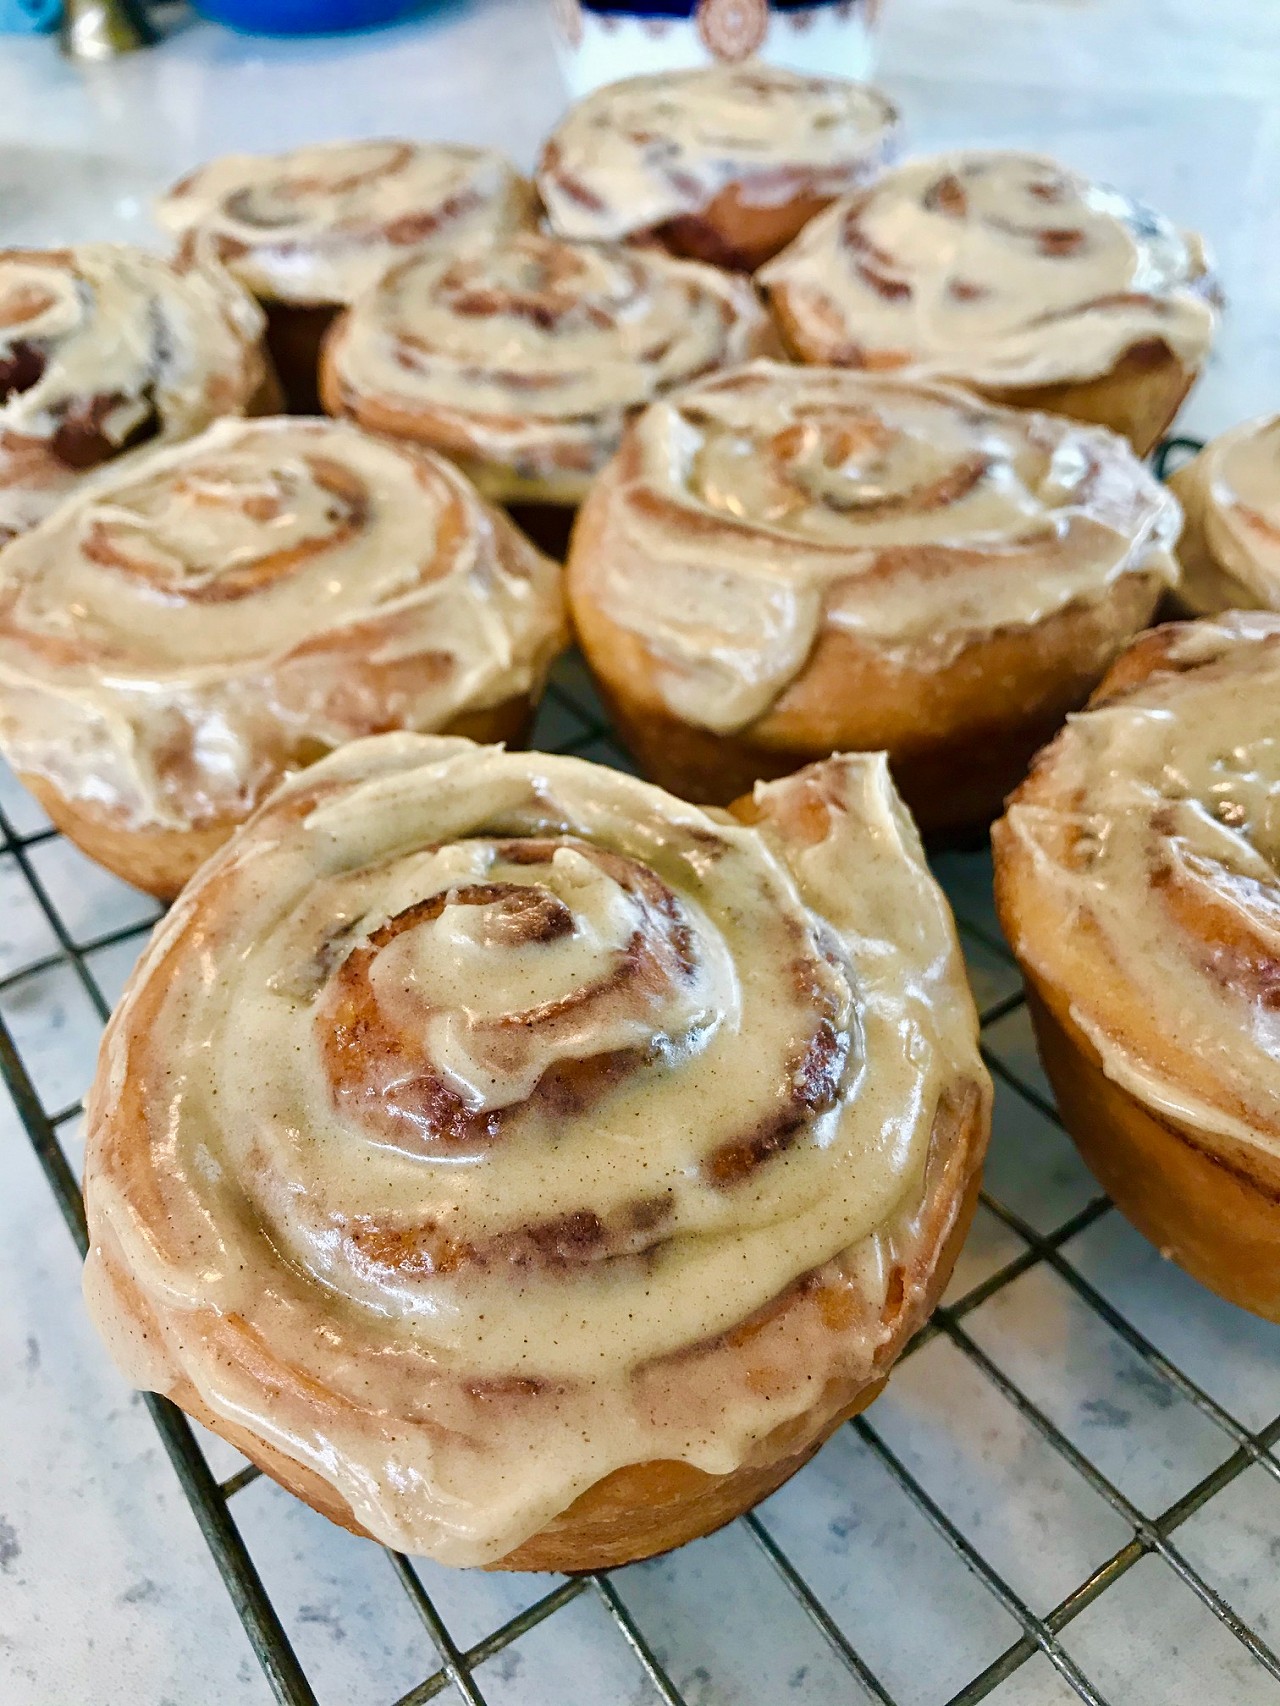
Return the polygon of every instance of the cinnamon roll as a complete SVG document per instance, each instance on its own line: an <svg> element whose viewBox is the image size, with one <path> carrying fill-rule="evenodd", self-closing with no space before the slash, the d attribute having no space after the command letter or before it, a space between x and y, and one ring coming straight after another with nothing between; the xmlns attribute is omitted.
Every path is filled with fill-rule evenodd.
<svg viewBox="0 0 1280 1706"><path fill-rule="evenodd" d="M1169 425L1209 353L1220 301L1202 240L1114 189L1100 187L1048 159L1014 152L970 151L907 162L821 215L760 275L787 342L802 360L959 381L996 401L1055 412L1120 431L1144 455Z"/></svg>
<svg viewBox="0 0 1280 1706"><path fill-rule="evenodd" d="M774 348L773 330L748 281L689 262L618 248L572 244L541 234L517 234L501 244L452 255L419 257L392 270L341 318L325 348L321 380L326 408L376 431L428 445L455 459L488 495L500 501L576 505L617 445L627 419L650 400L691 377Z"/></svg>
<svg viewBox="0 0 1280 1706"><path fill-rule="evenodd" d="M1280 948L1280 753L1275 710L1280 700L1280 615L1230 612L1216 620L1167 625L1142 636L1115 664L1092 703L1046 751L995 829L997 899L1002 923L1022 965L1043 1058L1069 1132L1121 1211L1166 1254L1223 1297L1263 1316L1280 1321L1280 1045L1277 1030Z"/></svg>
<svg viewBox="0 0 1280 1706"><path fill-rule="evenodd" d="M1184 511L1185 524L1178 551L1183 573L1178 598L1184 609L1194 614L1210 614L1229 609L1280 609L1280 415L1247 422L1219 436L1169 479Z"/></svg>
<svg viewBox="0 0 1280 1706"><path fill-rule="evenodd" d="M571 239L641 242L721 266L752 272L779 251L830 201L863 186L879 172L895 148L898 112L880 90L844 79L809 76L750 61L639 76L605 86L577 104L552 134L541 154L536 180L554 230Z"/></svg>
<svg viewBox="0 0 1280 1706"><path fill-rule="evenodd" d="M1114 435L1051 416L1001 409L961 390L879 375L759 362L688 385L645 411L588 498L576 526L567 577L579 640L626 740L650 776L695 799L717 801L834 749L887 750L903 794L924 829L950 833L988 822L1036 749L1098 681L1110 660L1151 615L1161 590L1176 577L1177 504Z"/></svg>
<svg viewBox="0 0 1280 1706"><path fill-rule="evenodd" d="M709 1531L761 1498L805 1460L839 1420L869 1402L942 1288L972 1208L988 1125L989 1090L951 919L879 756L838 758L760 790L732 814L702 812L625 775L566 757L512 754L454 739L391 735L352 745L287 781L187 889L150 944L107 1032L87 1115L88 1305L131 1381L168 1394L336 1522L448 1564L576 1570L622 1564Z"/></svg>
<svg viewBox="0 0 1280 1706"><path fill-rule="evenodd" d="M192 437L218 415L263 411L276 402L273 376L261 345L262 315L251 299L217 267L202 275L179 272L162 258L122 244L92 243L63 249L0 249L0 544L38 523L72 490L83 475L138 445Z"/></svg>
<svg viewBox="0 0 1280 1706"><path fill-rule="evenodd" d="M495 740L520 736L565 629L558 570L482 500L451 465L427 453L379 442L347 424L280 418L219 422L187 444L133 459L0 553L0 748L58 825L90 855L137 886L170 897L282 776L351 739L391 729L450 730Z"/></svg>
<svg viewBox="0 0 1280 1706"><path fill-rule="evenodd" d="M456 245L486 240L536 222L536 199L530 185L501 154L486 148L380 140L312 145L276 155L234 155L216 159L183 178L156 206L158 223L183 239L184 250L198 259L214 256L265 305L270 345L294 409L310 414L317 409L316 373L321 338L338 309L374 283L385 269L412 252L442 252Z"/></svg>

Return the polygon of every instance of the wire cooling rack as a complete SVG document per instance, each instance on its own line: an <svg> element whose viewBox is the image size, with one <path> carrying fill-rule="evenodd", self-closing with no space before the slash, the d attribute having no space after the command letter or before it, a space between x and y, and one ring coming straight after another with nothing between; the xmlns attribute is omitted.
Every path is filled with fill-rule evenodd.
<svg viewBox="0 0 1280 1706"><path fill-rule="evenodd" d="M995 926L986 854L944 854L935 865L955 907L983 1022L984 1051L997 1085L995 1138L979 1215L948 1294L873 1409L854 1420L781 1492L718 1536L628 1571L572 1578L498 1578L445 1571L386 1551L385 1565L436 1653L407 1690L370 1668L360 1692L329 1689L296 1613L273 1602L237 1512L260 1473L248 1464L218 1479L197 1430L165 1399L144 1400L276 1698L286 1706L416 1706L439 1697L476 1706L606 1706L877 1702L882 1706L1070 1706L1247 1706L1280 1700L1275 1563L1280 1547L1280 1336L1195 1287L1124 1226L1065 1141L1033 1052L1017 972ZM0 863L40 915L47 951L0 977L0 1067L73 1239L83 1253L87 1235L73 1158L80 1105L46 1106L10 1018L42 976L72 974L100 1019L108 1012L100 966L142 947L151 920L97 933L55 902L48 851L61 843L48 826L25 834L0 810ZM535 745L625 767L579 659L557 668L535 731Z"/></svg>

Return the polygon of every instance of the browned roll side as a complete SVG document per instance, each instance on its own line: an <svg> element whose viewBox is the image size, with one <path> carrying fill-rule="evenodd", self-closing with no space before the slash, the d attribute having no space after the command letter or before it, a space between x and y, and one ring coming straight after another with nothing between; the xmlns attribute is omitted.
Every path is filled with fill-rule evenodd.
<svg viewBox="0 0 1280 1706"><path fill-rule="evenodd" d="M757 364L694 384L645 412L588 499L576 527L568 571L575 629L621 732L649 775L689 797L723 804L752 784L835 750L886 750L902 793L925 830L956 833L990 821L1042 742L1083 702L1117 652L1151 616L1162 587L1175 578L1176 506L1115 437L1052 418L998 409L956 389L840 370Z"/></svg>
<svg viewBox="0 0 1280 1706"><path fill-rule="evenodd" d="M843 79L808 76L754 62L639 76L608 84L575 105L544 144L536 176L552 229L576 241L623 241L661 248L677 256L750 273L780 251L824 206L872 180L895 151L899 115L879 89Z"/></svg>
<svg viewBox="0 0 1280 1706"><path fill-rule="evenodd" d="M115 1356L134 1382L167 1393L335 1522L446 1563L567 1571L618 1565L710 1531L771 1491L878 1389L944 1286L975 1201L991 1096L950 917L879 757L836 758L758 792L731 814L702 812L628 776L562 757L512 754L454 739L399 735L355 743L287 782L188 887L153 941L110 1025L89 1107L87 1301Z"/></svg>
<svg viewBox="0 0 1280 1706"><path fill-rule="evenodd" d="M274 155L229 155L213 160L183 177L155 207L159 223L180 238L182 255L197 269L213 260L237 278L266 309L268 342L293 413L318 412L317 371L322 338L337 313L392 265L415 253L442 252L535 225L538 210L533 189L495 150L448 144L376 140L318 144Z"/></svg>
<svg viewBox="0 0 1280 1706"><path fill-rule="evenodd" d="M422 452L375 441L348 424L276 418L219 423L191 442L137 459L0 553L0 747L56 824L92 857L137 886L169 899L280 779L349 739L402 727L514 740L525 733L546 669L565 638L559 573L447 463Z"/></svg>
<svg viewBox="0 0 1280 1706"><path fill-rule="evenodd" d="M1167 429L1204 363L1214 334L1220 296L1203 243L1150 210L1041 156L972 150L906 162L829 209L759 275L788 347L802 360L960 383L999 403L1054 412L1118 431L1145 455Z"/></svg>
<svg viewBox="0 0 1280 1706"><path fill-rule="evenodd" d="M1217 620L1169 625L1141 637L1118 661L1085 712L1048 747L994 830L997 902L1002 923L1026 976L1041 1052L1068 1130L1119 1209L1165 1254L1226 1299L1269 1319L1280 1319L1280 1084L1271 1034L1276 1004L1275 941L1280 918L1273 710L1280 673L1280 618L1231 612Z"/></svg>

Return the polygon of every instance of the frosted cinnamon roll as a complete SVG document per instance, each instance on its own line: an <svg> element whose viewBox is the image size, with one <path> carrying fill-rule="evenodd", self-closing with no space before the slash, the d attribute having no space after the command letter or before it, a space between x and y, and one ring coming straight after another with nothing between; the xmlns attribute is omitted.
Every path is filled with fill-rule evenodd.
<svg viewBox="0 0 1280 1706"><path fill-rule="evenodd" d="M570 239L647 242L679 255L750 272L780 251L827 203L864 185L878 173L894 150L899 117L892 103L876 88L842 79L808 76L753 62L639 76L604 86L574 106L543 147L536 179L553 228Z"/></svg>
<svg viewBox="0 0 1280 1706"><path fill-rule="evenodd" d="M1208 355L1220 301L1202 240L1117 191L1099 186L1048 159L1014 152L972 151L907 162L825 212L760 275L785 337L800 359L961 382L998 401L1057 412L1119 430L1143 455L1167 428Z"/></svg>
<svg viewBox="0 0 1280 1706"><path fill-rule="evenodd" d="M762 1497L804 1461L839 1420L869 1402L942 1288L974 1203L990 1096L950 916L879 756L840 758L759 790L731 814L702 812L628 776L576 760L400 734L350 746L287 782L188 888L153 940L108 1030L87 1115L88 1303L118 1362L135 1384L167 1393L336 1522L448 1564L577 1570L622 1564L708 1532Z"/></svg>
<svg viewBox="0 0 1280 1706"><path fill-rule="evenodd" d="M1141 637L1113 668L1090 706L1046 751L995 829L997 899L1003 925L1023 968L1042 1054L1067 1127L1117 1207L1166 1254L1222 1296L1263 1316L1280 1321L1280 1046L1277 1029L1280 917L1280 761L1275 710L1280 700L1280 615L1230 612L1218 619L1160 627Z"/></svg>
<svg viewBox="0 0 1280 1706"><path fill-rule="evenodd" d="M261 411L276 401L273 376L261 345L262 315L251 299L218 268L200 276L184 274L151 253L117 244L95 243L54 250L0 249L0 544L44 518L86 474L138 445L192 437L218 415Z"/></svg>
<svg viewBox="0 0 1280 1706"><path fill-rule="evenodd" d="M1280 415L1246 422L1215 439L1169 480L1184 510L1185 524L1178 550L1183 572L1178 598L1184 608L1194 614L1210 614L1229 609L1280 609Z"/></svg>
<svg viewBox="0 0 1280 1706"><path fill-rule="evenodd" d="M488 495L500 501L575 505L616 447L627 419L650 400L687 379L771 349L775 334L748 281L688 262L606 246L573 245L541 234L518 234L498 246L412 260L391 271L341 318L325 348L321 390L330 413L349 415L370 429L427 445L453 458Z"/></svg>
<svg viewBox="0 0 1280 1706"><path fill-rule="evenodd" d="M336 312L407 254L483 241L536 222L533 189L501 154L489 149L398 140L314 144L277 155L233 155L216 159L183 178L157 205L156 217L198 260L214 255L266 308L272 351L294 407L314 413L319 342Z"/></svg>
<svg viewBox="0 0 1280 1706"><path fill-rule="evenodd" d="M429 454L376 441L346 423L276 419L220 422L188 444L134 459L0 553L0 749L61 829L107 868L162 897L170 897L282 776L348 740L390 729L450 730L493 740L520 736L565 629L558 570L480 498L451 465Z"/></svg>
<svg viewBox="0 0 1280 1706"><path fill-rule="evenodd" d="M781 774L831 750L887 750L907 802L927 830L958 831L989 821L1039 745L1094 686L1110 660L1151 615L1162 589L1176 578L1177 504L1114 435L1054 417L998 408L961 390L864 373L759 362L686 386L642 414L578 516L568 570L571 607L581 644L626 740L650 776L696 799L725 802L760 777Z"/></svg>

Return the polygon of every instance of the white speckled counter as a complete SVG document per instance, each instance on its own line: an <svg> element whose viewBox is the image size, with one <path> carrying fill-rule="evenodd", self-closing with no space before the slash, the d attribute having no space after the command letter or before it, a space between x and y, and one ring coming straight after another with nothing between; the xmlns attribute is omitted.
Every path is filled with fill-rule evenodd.
<svg viewBox="0 0 1280 1706"><path fill-rule="evenodd" d="M942 1706L983 1671L996 1706L1067 1706L1069 1670L1109 1706L1277 1706L1280 1684L1228 1627L1232 1613L1280 1648L1279 1332L1230 1309L1170 1268L1108 1209L1049 1115L1012 968L993 931L987 862L975 854L941 862L960 917L1000 1084L990 1191L950 1291L947 1327L910 1356L862 1430L847 1429L748 1525L614 1577L613 1591L689 1706L836 1706L878 1698L849 1663L850 1646L892 1702ZM109 1367L80 1309L77 1258L15 1115L0 1095L0 1701L6 1706L260 1706L271 1697L147 1416ZM1202 435L1280 403L1280 5L1247 0L890 0L881 78L902 101L915 147L971 142L1033 144L1129 189L1210 236L1232 305L1219 349L1179 428ZM401 133L500 143L526 162L562 100L539 0L484 0L367 37L299 43L256 41L191 24L153 52L87 72L66 65L46 41L0 37L0 242L120 235L149 239L147 195L208 154L327 137ZM20 867L26 860L110 1001L138 950L153 908L54 838L22 790L0 775L0 1010L46 1108L72 1109L88 1082L100 1022ZM385 1559L260 1480L235 1495L231 1508L324 1706L462 1699L451 1685L421 1689L440 1657ZM591 1586L519 1638L476 1660L474 1697L496 1706L639 1706L662 1697ZM556 1585L545 1580L449 1573L426 1565L420 1574L456 1645L467 1651ZM566 673L543 714L541 740L608 758L578 678ZM826 1610L833 1645L770 1559L780 1547ZM1027 1626L1061 1645L1012 1665ZM233 1473L236 1455L204 1436L215 1474ZM1132 1546L1141 1522L1156 1522L1164 1550ZM75 1115L59 1131L74 1159Z"/></svg>

